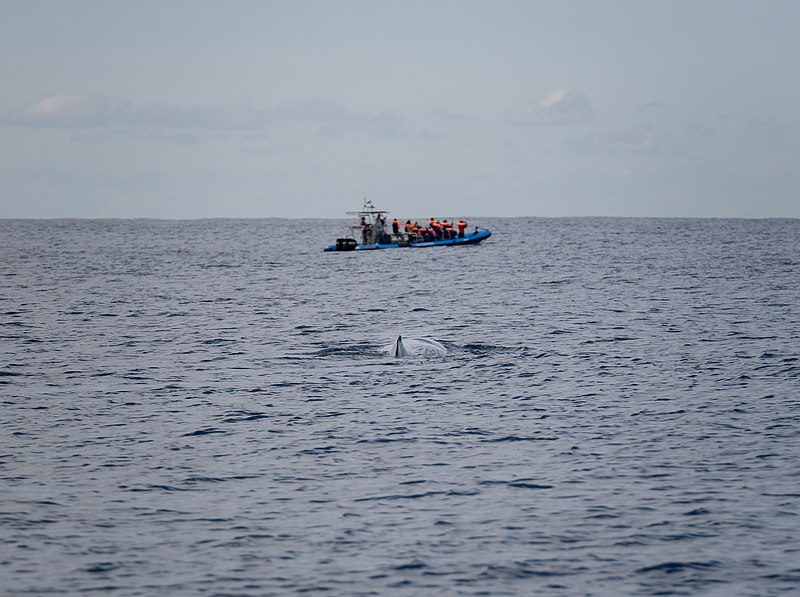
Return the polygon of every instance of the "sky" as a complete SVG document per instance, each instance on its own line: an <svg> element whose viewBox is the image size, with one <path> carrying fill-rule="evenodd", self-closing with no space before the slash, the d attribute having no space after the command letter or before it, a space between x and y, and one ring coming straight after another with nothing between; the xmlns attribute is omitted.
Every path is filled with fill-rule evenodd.
<svg viewBox="0 0 800 597"><path fill-rule="evenodd" d="M469 216L800 217L800 2L789 0L538 1L534 0L275 0L136 0L0 0L0 218L96 218L339 217L360 207L364 198L400 217Z"/></svg>

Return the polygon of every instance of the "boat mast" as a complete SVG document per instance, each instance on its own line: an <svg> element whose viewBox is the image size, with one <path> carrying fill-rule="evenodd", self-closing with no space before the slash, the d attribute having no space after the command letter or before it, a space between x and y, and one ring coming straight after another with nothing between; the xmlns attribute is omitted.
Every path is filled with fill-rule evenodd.
<svg viewBox="0 0 800 597"><path fill-rule="evenodd" d="M358 225L352 226L353 232L360 232L363 244L371 245L380 243L387 236L385 228L386 220L384 214L388 214L388 211L380 210L375 209L372 201L364 197L364 202L362 210L357 212L345 212L349 215L354 215L363 218L364 224L359 223Z"/></svg>

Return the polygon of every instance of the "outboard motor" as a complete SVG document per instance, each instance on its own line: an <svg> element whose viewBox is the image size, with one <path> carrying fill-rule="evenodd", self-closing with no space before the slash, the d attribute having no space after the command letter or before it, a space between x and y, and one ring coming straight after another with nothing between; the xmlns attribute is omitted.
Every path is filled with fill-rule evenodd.
<svg viewBox="0 0 800 597"><path fill-rule="evenodd" d="M338 238L336 241L336 251L352 251L356 249L357 243L356 239L350 238Z"/></svg>

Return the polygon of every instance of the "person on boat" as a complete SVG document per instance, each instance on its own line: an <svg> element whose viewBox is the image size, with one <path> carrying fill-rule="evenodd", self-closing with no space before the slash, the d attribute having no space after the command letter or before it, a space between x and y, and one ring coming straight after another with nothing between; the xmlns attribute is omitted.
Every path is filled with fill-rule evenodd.
<svg viewBox="0 0 800 597"><path fill-rule="evenodd" d="M362 231L362 240L364 245L368 244L369 238L369 226L363 215L361 218L360 224Z"/></svg>
<svg viewBox="0 0 800 597"><path fill-rule="evenodd" d="M442 240L443 230L441 224L437 221L431 218L430 222L430 226L433 231L435 236L435 240Z"/></svg>
<svg viewBox="0 0 800 597"><path fill-rule="evenodd" d="M451 224L445 220L443 223L444 231L444 235L447 240L455 238L455 231Z"/></svg>
<svg viewBox="0 0 800 597"><path fill-rule="evenodd" d="M400 222L396 219L398 218L394 218L392 221L392 227L393 233L396 237L399 233L400 229Z"/></svg>
<svg viewBox="0 0 800 597"><path fill-rule="evenodd" d="M467 227L467 223L463 218L459 220L457 224L458 228L458 234L459 238L464 238L465 234L465 231Z"/></svg>

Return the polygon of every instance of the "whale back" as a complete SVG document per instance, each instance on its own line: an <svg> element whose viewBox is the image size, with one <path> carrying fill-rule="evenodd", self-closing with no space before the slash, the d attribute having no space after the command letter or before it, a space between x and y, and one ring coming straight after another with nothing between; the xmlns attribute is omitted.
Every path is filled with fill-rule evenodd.
<svg viewBox="0 0 800 597"><path fill-rule="evenodd" d="M389 351L390 356L398 358L415 356L422 357L428 357L443 356L447 353L447 349L440 343L430 338L408 338L404 340L402 336L398 336L394 343L389 346Z"/></svg>

